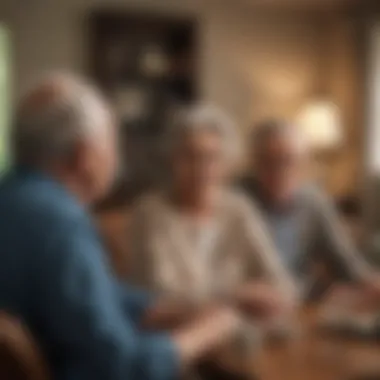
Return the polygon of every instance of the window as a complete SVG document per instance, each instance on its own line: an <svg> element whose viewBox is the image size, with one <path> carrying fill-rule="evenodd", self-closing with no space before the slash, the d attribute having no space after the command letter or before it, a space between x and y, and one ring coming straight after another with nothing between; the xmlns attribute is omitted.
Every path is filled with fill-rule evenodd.
<svg viewBox="0 0 380 380"><path fill-rule="evenodd" d="M9 78L10 74L9 69L9 43L7 30L4 26L0 24L0 175L3 174L8 166L9 160L8 152L9 110Z"/></svg>
<svg viewBox="0 0 380 380"><path fill-rule="evenodd" d="M367 163L370 175L375 173L380 174L380 23L374 23L370 29L369 44L369 72L367 85L369 94L368 99L369 102L368 107L368 116L367 143L368 150Z"/></svg>

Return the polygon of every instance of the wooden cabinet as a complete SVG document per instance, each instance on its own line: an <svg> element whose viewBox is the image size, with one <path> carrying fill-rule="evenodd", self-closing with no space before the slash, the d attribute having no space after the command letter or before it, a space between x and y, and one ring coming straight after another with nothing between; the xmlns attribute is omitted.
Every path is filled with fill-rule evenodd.
<svg viewBox="0 0 380 380"><path fill-rule="evenodd" d="M90 16L90 46L89 69L93 77L103 90L113 105L120 119L119 134L121 166L117 182L112 193L102 203L103 207L123 203L147 187L152 186L163 176L162 161L160 155L160 143L170 114L177 106L191 102L197 97L196 23L190 19L180 19L156 15L103 12L97 11Z"/></svg>

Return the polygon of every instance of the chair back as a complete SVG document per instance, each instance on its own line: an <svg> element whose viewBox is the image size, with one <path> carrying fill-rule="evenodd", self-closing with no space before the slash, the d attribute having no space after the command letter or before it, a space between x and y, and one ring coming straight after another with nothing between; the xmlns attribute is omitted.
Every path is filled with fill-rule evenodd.
<svg viewBox="0 0 380 380"><path fill-rule="evenodd" d="M47 364L38 345L29 331L18 319L4 312L0 312L0 380L51 380L50 372Z"/></svg>

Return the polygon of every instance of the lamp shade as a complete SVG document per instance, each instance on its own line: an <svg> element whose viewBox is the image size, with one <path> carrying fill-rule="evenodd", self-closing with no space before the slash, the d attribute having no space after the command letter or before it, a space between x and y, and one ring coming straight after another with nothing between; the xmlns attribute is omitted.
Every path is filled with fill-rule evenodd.
<svg viewBox="0 0 380 380"><path fill-rule="evenodd" d="M308 104L302 109L297 118L297 122L304 133L307 140L314 149L330 149L338 147L342 141L342 132L340 115L338 108L334 103L326 101L315 101Z"/></svg>

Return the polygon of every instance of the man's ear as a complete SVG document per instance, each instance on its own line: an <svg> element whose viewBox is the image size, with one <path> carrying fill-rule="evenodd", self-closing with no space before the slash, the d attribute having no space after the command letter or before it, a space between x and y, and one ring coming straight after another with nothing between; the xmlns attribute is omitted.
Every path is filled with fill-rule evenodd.
<svg viewBox="0 0 380 380"><path fill-rule="evenodd" d="M82 141L77 141L73 146L69 154L68 165L68 169L73 173L77 173L81 175L85 174L89 164L89 157L87 144Z"/></svg>

